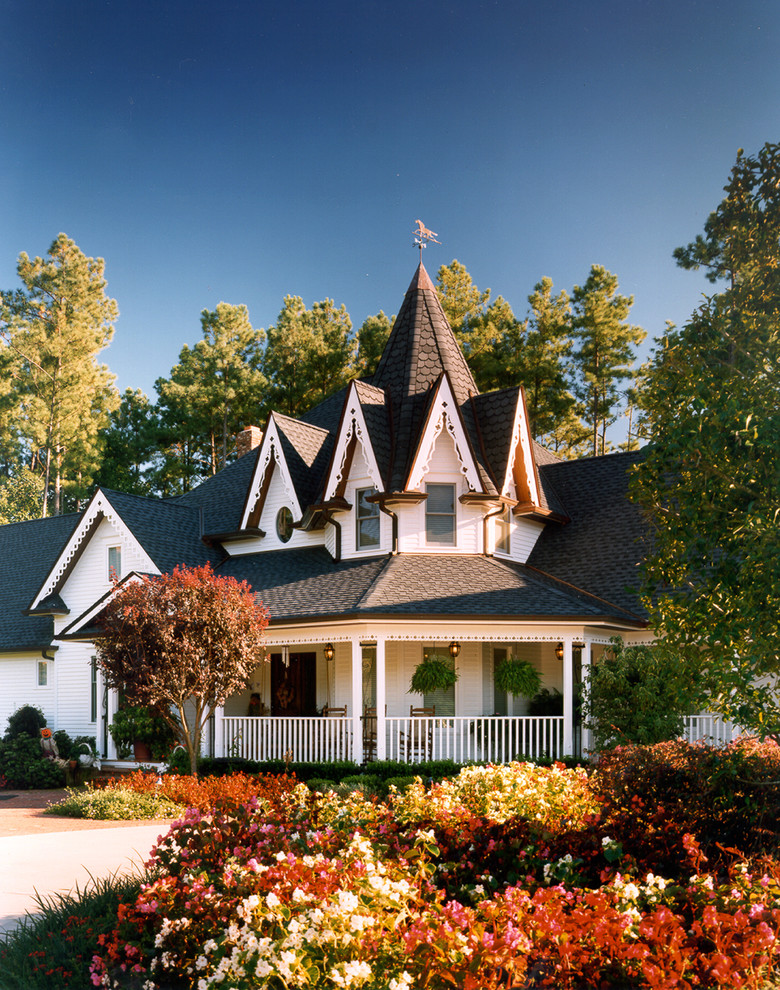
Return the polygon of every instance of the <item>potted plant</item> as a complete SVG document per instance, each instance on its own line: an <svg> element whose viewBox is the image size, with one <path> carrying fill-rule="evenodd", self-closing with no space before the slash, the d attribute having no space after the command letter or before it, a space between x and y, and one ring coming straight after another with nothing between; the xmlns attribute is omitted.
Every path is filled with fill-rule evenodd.
<svg viewBox="0 0 780 990"><path fill-rule="evenodd" d="M172 728L162 716L153 709L140 705L124 705L116 713L109 728L121 758L126 757L132 752L136 762L147 762L152 759L161 759L168 753L175 739L175 735Z"/></svg>
<svg viewBox="0 0 780 990"><path fill-rule="evenodd" d="M425 695L438 690L445 691L451 688L459 678L451 659L433 654L425 659L416 667L411 680L410 688L412 692Z"/></svg>
<svg viewBox="0 0 780 990"><path fill-rule="evenodd" d="M495 670L495 685L499 690L511 695L531 698L539 691L541 684L540 674L530 662L513 655L500 661Z"/></svg>

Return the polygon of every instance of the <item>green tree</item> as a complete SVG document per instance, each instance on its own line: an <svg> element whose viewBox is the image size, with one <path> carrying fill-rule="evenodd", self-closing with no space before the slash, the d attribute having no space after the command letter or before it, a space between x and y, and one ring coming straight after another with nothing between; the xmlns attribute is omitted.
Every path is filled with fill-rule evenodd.
<svg viewBox="0 0 780 990"><path fill-rule="evenodd" d="M571 307L568 295L564 290L553 296L553 281L546 277L535 285L533 293L528 297L530 312L524 321L515 325L504 338L502 346L505 356L503 363L510 377L508 384L519 383L524 386L531 431L536 440L554 436L576 405L567 380L567 364L572 349L571 332Z"/></svg>
<svg viewBox="0 0 780 990"><path fill-rule="evenodd" d="M63 511L63 492L70 486L77 494L85 491L99 463L98 433L119 401L110 372L95 359L111 340L118 311L116 302L105 295L104 260L88 257L63 233L50 246L47 259L20 254L17 271L24 288L1 292L0 328L7 347L16 355L15 390L22 419L20 429L31 467L44 476L42 515L48 515L50 499L54 515Z"/></svg>
<svg viewBox="0 0 780 990"><path fill-rule="evenodd" d="M178 567L171 573L137 580L120 586L108 601L98 620L102 632L95 641L96 657L110 687L121 689L129 703L148 706L162 714L190 756L191 770L195 775L204 726L230 695L244 687L255 668L264 661L264 633L268 616L246 583L213 574L209 565L194 568Z"/></svg>
<svg viewBox="0 0 780 990"><path fill-rule="evenodd" d="M102 462L94 480L96 485L132 494L145 495L156 494L152 478L154 461L158 454L160 439L160 428L156 408L141 390L127 388L123 394L118 408L111 413L108 426L101 432Z"/></svg>
<svg viewBox="0 0 780 990"><path fill-rule="evenodd" d="M589 428L592 455L604 453L610 448L605 435L608 427L615 422L621 397L620 383L633 378L632 364L635 358L634 346L642 342L646 335L642 329L627 322L634 298L618 295L618 278L600 265L593 265L584 286L575 286L572 294L574 351L573 356L575 374L574 392L582 407L581 415Z"/></svg>
<svg viewBox="0 0 780 990"><path fill-rule="evenodd" d="M448 265L441 266L437 274L436 288L445 314L467 361L480 391L486 391L517 382L508 380L501 345L504 338L514 330L517 322L508 303L500 296L490 303L491 289L480 291L463 265L456 258Z"/></svg>
<svg viewBox="0 0 780 990"><path fill-rule="evenodd" d="M363 378L373 375L391 332L395 317L389 318L381 311L374 316L368 316L357 331L357 342L358 350L355 371L355 376Z"/></svg>
<svg viewBox="0 0 780 990"><path fill-rule="evenodd" d="M311 310L306 309L300 297L286 296L276 324L268 328L263 369L269 383L268 398L270 407L291 416L298 416L347 383L353 375L356 348L350 318L344 306L337 308L330 299L314 303Z"/></svg>
<svg viewBox="0 0 780 990"><path fill-rule="evenodd" d="M18 522L38 518L41 513L41 505L43 497L43 478L26 468L22 467L12 475L0 478L0 525L8 523Z"/></svg>
<svg viewBox="0 0 780 990"><path fill-rule="evenodd" d="M671 328L655 352L642 399L653 439L634 479L633 496L648 512L653 528L653 549L644 567L645 591L655 630L704 675L711 692L710 706L745 728L780 739L780 696L776 682L780 669L780 457L780 211L780 145L769 143L755 157L739 153L722 200L705 224L705 235L674 254L683 268L706 266L711 277L726 286L703 303L682 328Z"/></svg>
<svg viewBox="0 0 780 990"><path fill-rule="evenodd" d="M583 699L583 713L588 728L592 731L593 747L596 751L627 743L647 745L679 737L684 730L685 716L699 711L701 694L684 661L662 645L652 647L641 645L625 646L620 637L613 637L601 660L590 667Z"/></svg>
<svg viewBox="0 0 780 990"><path fill-rule="evenodd" d="M265 333L252 327L246 306L220 302L214 311L203 310L201 314L202 337L192 349L185 345L169 377L157 379L155 386L159 396L158 409L161 423L167 435L164 457L171 458L182 467L185 491L195 478L214 474L226 465L235 451L235 436L243 427L255 421L264 405L266 380L260 368Z"/></svg>

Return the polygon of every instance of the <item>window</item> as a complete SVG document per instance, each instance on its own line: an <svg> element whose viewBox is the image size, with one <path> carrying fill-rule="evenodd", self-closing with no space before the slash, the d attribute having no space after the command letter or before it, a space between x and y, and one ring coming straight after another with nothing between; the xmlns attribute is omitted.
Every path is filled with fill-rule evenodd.
<svg viewBox="0 0 780 990"><path fill-rule="evenodd" d="M426 503L426 543L436 545L455 545L455 486L451 484L444 484L432 483L426 485L427 498Z"/></svg>
<svg viewBox="0 0 780 990"><path fill-rule="evenodd" d="M291 510L284 505L278 512L276 518L276 531L279 539L282 543L286 543L291 539L293 528L293 519Z"/></svg>
<svg viewBox="0 0 780 990"><path fill-rule="evenodd" d="M510 554L510 534L511 520L509 507L507 506L500 516L496 517L495 523L496 529L496 536L495 549L497 552Z"/></svg>
<svg viewBox="0 0 780 990"><path fill-rule="evenodd" d="M112 546L108 548L108 577L109 581L118 581L121 575L121 546Z"/></svg>
<svg viewBox="0 0 780 990"><path fill-rule="evenodd" d="M438 689L432 692L424 694L424 707L428 708L435 706L436 716L455 716L455 684L446 689ZM434 646L424 646L423 651L423 658L427 659L435 655L448 665L454 668L456 660L450 656L446 648L438 648Z"/></svg>
<svg viewBox="0 0 780 990"><path fill-rule="evenodd" d="M44 687L48 686L48 661L42 660L37 662L37 685L40 687Z"/></svg>
<svg viewBox="0 0 780 990"><path fill-rule="evenodd" d="M356 546L358 550L378 547L380 542L380 521L378 504L367 501L368 497L376 494L376 488L357 489L356 494L356 514L357 536Z"/></svg>

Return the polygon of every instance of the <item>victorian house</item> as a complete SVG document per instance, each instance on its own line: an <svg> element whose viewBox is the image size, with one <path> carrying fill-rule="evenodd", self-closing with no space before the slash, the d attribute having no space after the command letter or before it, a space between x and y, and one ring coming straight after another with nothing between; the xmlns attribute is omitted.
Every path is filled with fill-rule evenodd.
<svg viewBox="0 0 780 990"><path fill-rule="evenodd" d="M635 590L645 531L639 512L627 499L627 479L638 454L618 454L563 462L535 443L530 433L522 387L480 394L440 305L434 286L421 263L415 273L376 371L369 379L356 380L296 420L273 412L262 430L251 427L239 436L239 459L183 497L159 500L99 489L81 514L0 527L0 723L22 703L42 707L51 725L75 734L96 735L106 757L116 756L107 726L119 700L104 689L93 656L94 621L114 577L166 572L178 564L212 563L215 571L248 581L269 612L268 654L243 692L229 699L214 721L210 745L215 754L234 753L257 759L385 758L510 759L519 755L573 753L581 744L574 703L583 673L616 634L628 642L649 642L647 620ZM495 669L506 657L518 657L535 666L545 687L560 694L560 711L529 715L529 698L510 696L495 683ZM412 692L410 682L417 665L434 654L455 667L457 681L424 694Z"/></svg>

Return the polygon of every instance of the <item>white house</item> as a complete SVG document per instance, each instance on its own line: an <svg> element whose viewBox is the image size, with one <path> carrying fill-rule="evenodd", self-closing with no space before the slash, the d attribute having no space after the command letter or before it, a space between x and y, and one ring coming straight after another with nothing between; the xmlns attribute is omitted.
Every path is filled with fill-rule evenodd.
<svg viewBox="0 0 780 990"><path fill-rule="evenodd" d="M291 752L294 759L349 757L504 759L531 752L572 753L578 744L574 699L577 681L616 633L629 642L649 642L650 634L635 589L645 530L639 512L627 499L627 477L638 453L560 461L532 440L521 386L480 395L442 310L434 287L422 264L411 282L376 372L369 380L356 380L297 420L274 412L262 432L252 427L240 436L246 451L238 460L188 494L163 501L99 489L81 514L0 527L0 724L24 702L39 705L51 725L74 734L95 734L106 756L115 756L107 730L117 699L104 691L92 655L93 622L115 574L154 573L210 561L217 572L247 580L269 611L268 647L271 658L216 717L210 745L217 754L230 752L261 759ZM528 717L528 700L504 695L494 686L494 666L508 654L527 659L563 697L562 714ZM458 680L453 689L425 697L410 692L411 673L427 653L454 657Z"/></svg>

